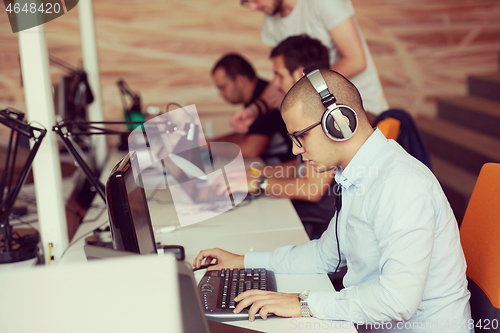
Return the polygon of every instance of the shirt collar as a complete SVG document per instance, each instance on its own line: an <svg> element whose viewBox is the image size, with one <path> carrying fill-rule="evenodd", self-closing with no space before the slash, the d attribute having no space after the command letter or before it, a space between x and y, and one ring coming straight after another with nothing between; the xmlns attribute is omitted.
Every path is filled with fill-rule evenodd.
<svg viewBox="0 0 500 333"><path fill-rule="evenodd" d="M353 185L357 187L365 176L370 170L370 166L372 165L375 158L382 147L388 141L378 128L377 128L370 136L361 147L352 159L345 169L337 168L335 171L335 178L336 182L346 189Z"/></svg>

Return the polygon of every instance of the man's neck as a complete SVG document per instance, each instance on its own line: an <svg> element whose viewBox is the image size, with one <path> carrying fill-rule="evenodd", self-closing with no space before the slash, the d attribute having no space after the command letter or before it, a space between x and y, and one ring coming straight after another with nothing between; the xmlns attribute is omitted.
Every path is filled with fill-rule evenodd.
<svg viewBox="0 0 500 333"><path fill-rule="evenodd" d="M283 0L281 6L279 13L280 17L285 17L289 15L293 10L296 4L297 0Z"/></svg>
<svg viewBox="0 0 500 333"><path fill-rule="evenodd" d="M345 157L345 160L341 161L340 166L343 169L347 168L348 165L360 149L373 133L375 131L371 128L365 128L367 129L360 128L355 135L357 135L348 141L344 143L350 146L346 149L348 152Z"/></svg>

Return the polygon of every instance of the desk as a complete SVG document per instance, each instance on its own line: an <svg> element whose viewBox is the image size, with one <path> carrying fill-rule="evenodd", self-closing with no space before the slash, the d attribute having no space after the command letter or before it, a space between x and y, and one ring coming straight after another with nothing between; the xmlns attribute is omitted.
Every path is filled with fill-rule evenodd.
<svg viewBox="0 0 500 333"><path fill-rule="evenodd" d="M184 245L187 261L191 264L201 249L217 247L236 253L243 254L248 251L269 251L281 246L306 243L309 239L290 201L286 199L263 197L207 220L178 229L172 232L163 234L155 232L155 240L165 245ZM324 321L313 318L289 318L271 317L267 320L257 320L252 323L247 320L230 321L229 324L266 332L289 332L323 330L327 332L357 332L349 323ZM166 226L179 225L178 218L168 190L147 190L146 195L149 199L149 206L153 227L155 231ZM306 275L290 275L276 274L279 292L298 292L309 289L331 291L333 288L326 274ZM86 261L85 255L83 251L84 237L70 247L60 262L62 264L71 262ZM107 220L107 212L93 222L82 224L75 235L75 240L90 232ZM104 206L101 202L101 208L92 208L87 214L87 219L92 219L100 213ZM199 270L195 276L199 281L204 272Z"/></svg>

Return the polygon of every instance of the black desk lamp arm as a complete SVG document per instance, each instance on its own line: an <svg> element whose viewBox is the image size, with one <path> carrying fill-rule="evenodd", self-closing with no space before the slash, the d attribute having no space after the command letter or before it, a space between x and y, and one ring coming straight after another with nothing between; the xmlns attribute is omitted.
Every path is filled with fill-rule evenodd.
<svg viewBox="0 0 500 333"><path fill-rule="evenodd" d="M7 160L10 160L12 141L15 132L21 133L36 142L31 149L15 186L11 189L11 179L5 197L5 201L2 192L2 200L0 200L0 228L5 230L4 239L5 252L9 252L12 250L11 245L12 235L10 226L8 220L18 195L27 177L36 154L47 131L46 129L37 128L22 121L24 114L16 110L10 109L0 110L0 122L11 129L11 138L9 143ZM12 160L13 162L11 167L14 168L19 140L19 135L17 135ZM2 185L1 190L4 191L5 181L5 174L11 173L10 178L13 174L13 169L9 170L7 161L5 172L2 178ZM16 115L15 119L12 115ZM38 135L34 134L38 131Z"/></svg>
<svg viewBox="0 0 500 333"><path fill-rule="evenodd" d="M96 177L91 169L76 149L74 143L70 137L74 136L109 135L110 134L129 134L129 132L122 131L118 131L96 126L93 125L108 125L129 124L142 125L144 122L112 122L108 121L94 122L61 121L54 126L53 130L60 138L77 163L82 169L88 179L106 204L105 189L105 185ZM91 130L90 132L84 130Z"/></svg>

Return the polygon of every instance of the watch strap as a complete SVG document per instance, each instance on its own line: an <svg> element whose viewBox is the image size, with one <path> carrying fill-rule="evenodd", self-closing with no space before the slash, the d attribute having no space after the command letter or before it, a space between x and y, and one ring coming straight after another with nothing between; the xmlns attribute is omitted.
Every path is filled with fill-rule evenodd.
<svg viewBox="0 0 500 333"><path fill-rule="evenodd" d="M302 317L309 318L307 317L311 317L310 310L308 304L308 296L310 291L308 290L302 292L297 296L299 300L301 308Z"/></svg>

